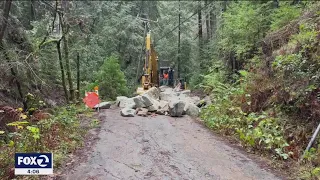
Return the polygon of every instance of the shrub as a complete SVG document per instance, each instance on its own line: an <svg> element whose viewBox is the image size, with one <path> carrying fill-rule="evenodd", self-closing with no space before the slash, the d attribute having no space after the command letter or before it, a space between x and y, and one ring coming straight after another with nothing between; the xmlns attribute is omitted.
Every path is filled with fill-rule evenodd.
<svg viewBox="0 0 320 180"><path fill-rule="evenodd" d="M319 88L320 78L319 74L320 72L319 59L316 54L319 50L317 37L318 33L313 24L300 24L299 34L292 35L287 47L283 47L282 53L276 57L272 64L273 69L278 82L281 82L281 86L280 90L288 96L283 103L287 111L302 115L305 114L307 118L316 118L320 117L319 108L317 105L317 97L319 93ZM294 51L289 47L295 47Z"/></svg>
<svg viewBox="0 0 320 180"><path fill-rule="evenodd" d="M109 56L104 62L96 76L96 81L90 84L89 84L88 88L92 89L94 86L99 85L99 92L102 97L108 99L115 99L117 96L122 95L127 95L128 93L128 89L126 85L126 81L124 73L121 71L120 66L118 60L116 56Z"/></svg>
<svg viewBox="0 0 320 180"><path fill-rule="evenodd" d="M218 40L219 50L224 56L224 58L229 56L234 53L237 59L244 61L246 57L251 55L254 50L255 52L255 47L258 41L262 38L264 34L269 28L268 24L270 20L269 16L270 10L269 3L252 3L248 1L240 1L236 3L232 3L227 11L223 13L223 18L222 25L219 27L218 32L219 42Z"/></svg>
<svg viewBox="0 0 320 180"><path fill-rule="evenodd" d="M91 127L80 126L80 120L78 115L87 111L83 108L79 108L73 105L69 105L71 106L57 108L55 111L54 116L49 119L45 119L37 122L33 122L29 119L25 119L25 121L19 121L6 124L9 126L16 126L16 132L2 134L8 137L9 141L7 142L0 139L0 147L1 151L0 156L0 177L5 178L10 175L14 165L14 152L52 152L54 155L54 167L60 166L67 154L72 152L81 144L86 132Z"/></svg>
<svg viewBox="0 0 320 180"><path fill-rule="evenodd" d="M301 9L299 6L291 5L287 2L285 2L277 9L275 11L272 15L271 17L272 21L270 26L272 31L273 31L277 30L286 25L291 21L299 17L301 13Z"/></svg>

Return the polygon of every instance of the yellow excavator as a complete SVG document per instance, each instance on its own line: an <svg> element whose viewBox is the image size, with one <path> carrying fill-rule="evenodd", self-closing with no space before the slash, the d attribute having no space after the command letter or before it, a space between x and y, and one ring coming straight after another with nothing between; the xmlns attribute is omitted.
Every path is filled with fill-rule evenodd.
<svg viewBox="0 0 320 180"><path fill-rule="evenodd" d="M145 38L146 46L146 55L144 61L143 74L141 77L141 86L137 88L136 94L142 94L150 88L153 87L158 87L160 84L160 78L159 73L163 74L164 71L168 72L170 67L169 66L165 66L158 68L159 66L159 60L153 44L152 43L151 35L149 31L146 35L146 40ZM175 86L174 84L179 84L179 81L178 83L174 83L173 72L174 71L170 71L172 72L171 82L172 81L170 86ZM187 89L186 86L186 82L182 79L181 79L183 82L182 86L185 87L182 89ZM170 82L170 78L169 76L169 80Z"/></svg>
<svg viewBox="0 0 320 180"><path fill-rule="evenodd" d="M144 75L143 73L141 80L141 87L138 87L137 92L137 94L141 94L143 93L150 88L155 86L155 87L159 86L159 82L158 65L158 59L157 54L155 50L151 40L151 35L149 31L146 36L146 53L144 65L143 70Z"/></svg>

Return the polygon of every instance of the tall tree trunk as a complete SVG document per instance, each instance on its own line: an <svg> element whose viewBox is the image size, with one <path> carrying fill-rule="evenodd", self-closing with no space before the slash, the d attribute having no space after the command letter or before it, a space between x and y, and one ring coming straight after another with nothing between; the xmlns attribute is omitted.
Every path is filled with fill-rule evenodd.
<svg viewBox="0 0 320 180"><path fill-rule="evenodd" d="M202 72L205 67L204 68L203 58L202 60L203 56L203 41L202 24L202 20L201 5L201 1L199 1L198 8L198 28L199 44L199 59L200 65L200 69Z"/></svg>
<svg viewBox="0 0 320 180"><path fill-rule="evenodd" d="M61 41L60 39L57 43L57 49L59 61L60 69L61 71L62 83L65 95L66 101L68 102L69 100L68 93L65 80L65 75L63 63L61 51L61 47L60 46Z"/></svg>
<svg viewBox="0 0 320 180"><path fill-rule="evenodd" d="M273 0L274 8L279 8L279 0Z"/></svg>
<svg viewBox="0 0 320 180"><path fill-rule="evenodd" d="M180 76L181 74L181 69L180 54L181 56L180 47L180 39L181 31L180 27L181 28L180 24L181 18L181 14L180 9L181 11L180 6L180 0L179 1L179 11L178 26L178 61L177 66L178 64L177 70L178 68L178 78L182 77Z"/></svg>
<svg viewBox="0 0 320 180"><path fill-rule="evenodd" d="M11 62L10 64L10 59L7 51L4 47L2 41L1 44L1 50L3 51L5 58L7 61L10 67L11 74L14 78L14 80L16 84L18 92L23 104L23 110L26 111L27 111L28 108L27 103L24 99L24 94L23 96L21 85L19 79L17 78L17 74L12 66Z"/></svg>
<svg viewBox="0 0 320 180"><path fill-rule="evenodd" d="M74 101L74 92L72 78L71 73L70 62L69 55L68 38L68 34L69 28L67 22L66 24L66 20L63 15L60 14L59 17L60 17L60 21L63 34L62 41L63 39L63 44L64 56L66 64L66 71L69 88L70 98L69 100L72 102Z"/></svg>
<svg viewBox="0 0 320 180"><path fill-rule="evenodd" d="M29 22L32 21L36 20L35 19L35 6L34 8L35 4L35 0L31 0L30 5L30 16L31 18Z"/></svg>
<svg viewBox="0 0 320 180"><path fill-rule="evenodd" d="M119 40L117 50L120 55L121 53L121 48L122 38L120 36Z"/></svg>
<svg viewBox="0 0 320 180"><path fill-rule="evenodd" d="M23 103L23 108L25 112L28 109L26 101L25 102L24 97L22 91L21 85L17 77L17 74L12 66L11 62L10 64L10 59L7 51L4 47L3 40L5 32L7 27L9 14L10 12L12 1L13 0L9 0L5 1L3 12L2 16L3 16L1 24L2 25L0 33L0 50L3 52L4 56L10 67L11 74L14 78L18 91L20 97Z"/></svg>
<svg viewBox="0 0 320 180"><path fill-rule="evenodd" d="M210 14L209 12L206 16L206 27L207 37L207 41L208 43L211 37L211 33L210 20ZM205 6L208 6L208 1L206 0L205 2Z"/></svg>
<svg viewBox="0 0 320 180"><path fill-rule="evenodd" d="M217 22L216 15L216 11L215 7L211 10L210 15L210 34L211 38L214 37L217 27L216 27L217 25L216 20Z"/></svg>
<svg viewBox="0 0 320 180"><path fill-rule="evenodd" d="M222 8L223 6L222 10L224 13L227 9L227 7L228 1L223 1L222 4Z"/></svg>
<svg viewBox="0 0 320 180"><path fill-rule="evenodd" d="M74 92L72 79L71 74L70 62L69 55L68 38L67 34L66 33L63 39L63 42L64 52L66 64L67 78L69 86L70 100L71 101L73 102L74 100Z"/></svg>
<svg viewBox="0 0 320 180"><path fill-rule="evenodd" d="M67 20L66 15L69 9L68 6L68 1L64 0L61 0L61 8L62 8L64 13L63 14L59 14L59 18L62 32L63 33L62 37L63 43L64 56L66 64L66 69L67 79L69 86L69 92L70 96L69 100L73 103L75 98L73 85L72 78L70 65L69 52L68 40L69 30L69 25L67 22Z"/></svg>
<svg viewBox="0 0 320 180"><path fill-rule="evenodd" d="M77 90L76 97L78 101L80 98L80 55L78 51L77 56Z"/></svg>
<svg viewBox="0 0 320 180"><path fill-rule="evenodd" d="M9 15L10 10L11 8L12 0L6 0L5 3L3 11L3 15L1 16L3 16L1 24L2 25L0 33L0 42L2 42L4 35L5 31L7 27L7 23ZM3 45L2 43L0 44Z"/></svg>
<svg viewBox="0 0 320 180"><path fill-rule="evenodd" d="M202 46L203 35L202 30L202 20L201 5L201 1L199 1L198 10L198 27L199 43L199 47L202 48L201 46Z"/></svg>

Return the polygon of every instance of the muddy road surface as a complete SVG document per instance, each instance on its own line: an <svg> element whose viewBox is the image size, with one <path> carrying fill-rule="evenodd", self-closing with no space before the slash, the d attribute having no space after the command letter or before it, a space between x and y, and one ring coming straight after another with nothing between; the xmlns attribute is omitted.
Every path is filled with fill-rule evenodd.
<svg viewBox="0 0 320 180"><path fill-rule="evenodd" d="M259 165L234 148L219 140L209 130L199 123L188 117L178 118L174 118L166 116L144 117L139 116L128 118L120 116L119 109L110 109L99 112L104 115L101 129L99 135L99 140L92 146L92 152L88 152L88 158L84 161L65 173L62 179L75 180L93 179L110 180L116 179L133 180L147 179L158 180L185 179L204 180L208 179L217 180L232 179L241 180L274 180L281 179L259 167Z"/></svg>

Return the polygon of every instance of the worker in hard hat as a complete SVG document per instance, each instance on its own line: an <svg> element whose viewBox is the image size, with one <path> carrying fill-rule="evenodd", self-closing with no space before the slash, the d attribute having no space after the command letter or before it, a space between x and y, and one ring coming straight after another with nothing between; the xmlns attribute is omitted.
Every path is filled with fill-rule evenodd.
<svg viewBox="0 0 320 180"><path fill-rule="evenodd" d="M164 84L162 85L168 86L168 83L169 75L167 71L165 71L163 75L163 82Z"/></svg>

